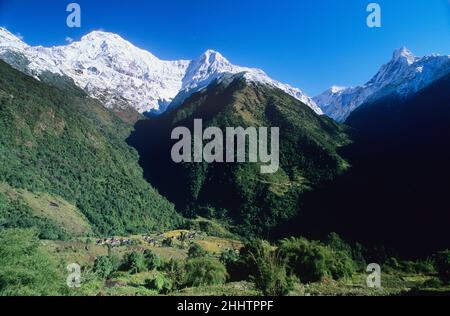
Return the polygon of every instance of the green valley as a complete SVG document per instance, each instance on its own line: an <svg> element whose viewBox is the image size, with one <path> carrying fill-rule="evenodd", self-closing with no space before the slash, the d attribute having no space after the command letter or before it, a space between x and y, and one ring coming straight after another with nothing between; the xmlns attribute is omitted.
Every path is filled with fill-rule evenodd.
<svg viewBox="0 0 450 316"><path fill-rule="evenodd" d="M0 295L129 296L209 296L320 296L445 295L449 293L450 252L446 250L427 254L420 259L406 260L389 249L346 241L334 232L316 240L304 238L297 220L307 210L312 196L326 185L351 175L352 166L341 152L351 144L353 130L317 114L306 105L280 90L262 84L250 83L240 76L226 76L187 99L184 104L160 117L138 121L134 130L125 120L62 78L54 77L52 85L26 76L0 61L0 280ZM170 131L177 126L193 128L194 118L201 118L206 126L280 127L280 168L275 174L261 174L259 163L224 164L216 163L174 164L170 158ZM367 265L378 261L382 270L382 288L367 287ZM80 287L71 287L69 267L75 265L80 268ZM323 222L331 221L330 210L314 213ZM296 227L283 230L284 238L273 238L275 231L284 229L286 224ZM320 229L330 228L324 224Z"/></svg>
<svg viewBox="0 0 450 316"><path fill-rule="evenodd" d="M345 127L337 124L328 118L316 115L309 107L280 90L256 83L249 83L240 74L233 76L226 76L202 91L188 98L184 104L158 118L139 122L128 140L139 152L146 177L158 190L176 204L186 217L204 215L202 210L207 210L211 217L229 219L242 236L267 236L273 228L295 216L299 210L302 195L323 182L331 180L346 170L350 166L337 152L338 148L350 142ZM188 127L192 132L194 128L194 119L202 119L204 127L215 126L223 130L227 127L280 127L280 168L275 174L260 174L260 163L187 163L177 164L172 161L170 154L173 143L170 136L173 129L179 126Z"/></svg>

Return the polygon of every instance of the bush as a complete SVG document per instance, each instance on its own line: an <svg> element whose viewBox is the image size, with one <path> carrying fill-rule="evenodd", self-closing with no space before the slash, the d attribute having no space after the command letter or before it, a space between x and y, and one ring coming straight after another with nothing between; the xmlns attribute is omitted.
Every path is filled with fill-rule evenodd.
<svg viewBox="0 0 450 316"><path fill-rule="evenodd" d="M338 279L352 276L355 271L355 264L348 254L342 251L333 250L317 242L310 242L305 239L299 238L290 238L282 241L280 245L280 253L286 261L291 272L301 279L301 281L307 283L320 281L325 277L331 277L334 279Z"/></svg>
<svg viewBox="0 0 450 316"><path fill-rule="evenodd" d="M50 255L39 248L39 244L37 236L37 231L33 230L13 229L8 229L4 230L0 230L0 296L47 296L60 295L67 288L63 282L64 278L58 272L56 264L52 259Z"/></svg>
<svg viewBox="0 0 450 316"><path fill-rule="evenodd" d="M269 296L283 296L289 294L293 287L295 280L294 278L288 275L285 262L282 258L277 250L272 249L271 245L267 242L261 240L259 246L254 242L251 247L255 249L249 250L249 255L255 264L255 269L251 274L251 278L254 282L257 288L261 290L264 295Z"/></svg>
<svg viewBox="0 0 450 316"><path fill-rule="evenodd" d="M330 233L328 237L326 244L327 246L333 250L338 251L342 251L350 255L352 254L352 250L351 246L347 243L336 233Z"/></svg>
<svg viewBox="0 0 450 316"><path fill-rule="evenodd" d="M97 275L103 279L107 279L115 270L114 264L113 263L110 259L109 257L103 256L99 256L101 257L97 257L94 263L94 271Z"/></svg>
<svg viewBox="0 0 450 316"><path fill-rule="evenodd" d="M162 242L162 246L168 248L174 247L173 246L173 239L171 238L165 238Z"/></svg>
<svg viewBox="0 0 450 316"><path fill-rule="evenodd" d="M238 251L232 249L228 249L228 250L223 251L220 256L220 261L226 266L227 266L236 262L239 260L239 252L236 252Z"/></svg>
<svg viewBox="0 0 450 316"><path fill-rule="evenodd" d="M280 248L280 251L286 259L291 272L298 276L302 282L314 282L322 280L327 275L326 258L326 254L322 247L315 244L314 245L304 239L296 239L292 238L292 239L282 241Z"/></svg>
<svg viewBox="0 0 450 316"><path fill-rule="evenodd" d="M361 244L357 243L354 244L353 247L339 236L337 233L331 233L328 237L326 242L326 246L328 246L332 250L338 252L343 252L353 259L355 267L361 270L365 270L367 266L366 260L363 255L363 248Z"/></svg>
<svg viewBox="0 0 450 316"><path fill-rule="evenodd" d="M147 250L144 251L144 257L147 268L149 271L158 269L159 268L161 264L161 260L159 256L158 256L152 251L147 249Z"/></svg>
<svg viewBox="0 0 450 316"><path fill-rule="evenodd" d="M328 255L327 263L327 267L329 271L329 273L333 279L338 280L344 278L348 278L352 276L355 272L355 265L353 261L350 256L346 253L341 251L330 251Z"/></svg>
<svg viewBox="0 0 450 316"><path fill-rule="evenodd" d="M122 270L134 274L144 272L148 269L147 268L144 256L142 253L134 252L127 254L124 257L122 265Z"/></svg>
<svg viewBox="0 0 450 316"><path fill-rule="evenodd" d="M186 275L185 266L183 262L172 258L168 261L163 263L161 267L167 278L171 281L173 289L175 290L179 290L183 288L186 282Z"/></svg>
<svg viewBox="0 0 450 316"><path fill-rule="evenodd" d="M237 276L236 280L247 280L256 269L257 264L254 258L255 254L266 251L262 248L272 247L267 242L259 239L253 239L246 243L244 247L240 250L240 255L237 261L232 265L234 269Z"/></svg>
<svg viewBox="0 0 450 316"><path fill-rule="evenodd" d="M387 259L385 263L386 268L385 270L393 272L396 271L400 271L407 274L418 274L431 275L436 273L433 260L429 259L413 261L400 261L392 257Z"/></svg>
<svg viewBox="0 0 450 316"><path fill-rule="evenodd" d="M394 270L396 270L400 269L400 265L398 261L395 257L391 257L387 259L385 263L385 266Z"/></svg>
<svg viewBox="0 0 450 316"><path fill-rule="evenodd" d="M429 259L424 259L426 260L420 260L416 262L416 273L421 273L427 275L435 274L437 272L435 268L433 260Z"/></svg>
<svg viewBox="0 0 450 316"><path fill-rule="evenodd" d="M423 283L420 287L420 288L425 289L434 289L442 287L444 285L443 281L438 278L431 278Z"/></svg>
<svg viewBox="0 0 450 316"><path fill-rule="evenodd" d="M186 267L186 284L193 287L213 285L220 285L225 283L228 277L227 271L225 267L222 263L215 259L207 257L201 258L196 258L188 260Z"/></svg>
<svg viewBox="0 0 450 316"><path fill-rule="evenodd" d="M416 272L416 267L415 262L411 261L402 261L400 265L401 271L402 271L409 274L415 274Z"/></svg>
<svg viewBox="0 0 450 316"><path fill-rule="evenodd" d="M169 293L172 289L172 284L171 280L160 274L158 274L153 277L153 278L145 280L145 287L151 290L154 290L158 292L158 293L165 294Z"/></svg>
<svg viewBox="0 0 450 316"><path fill-rule="evenodd" d="M188 253L188 258L199 258L207 256L207 254L208 254L206 250L198 244L195 243L189 248Z"/></svg>
<svg viewBox="0 0 450 316"><path fill-rule="evenodd" d="M438 273L440 279L446 284L450 284L450 250L447 250L440 252L435 255L435 264L436 270Z"/></svg>
<svg viewBox="0 0 450 316"><path fill-rule="evenodd" d="M244 279L243 266L242 262L240 260L240 255L238 251L231 249L230 249L221 253L220 258L220 262L225 265L226 268L229 275L229 279L232 281L240 281Z"/></svg>

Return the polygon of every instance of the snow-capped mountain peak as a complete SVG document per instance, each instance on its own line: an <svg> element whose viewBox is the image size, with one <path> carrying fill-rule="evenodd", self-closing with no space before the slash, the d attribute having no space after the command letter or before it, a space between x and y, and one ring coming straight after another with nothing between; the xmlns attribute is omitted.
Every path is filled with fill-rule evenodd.
<svg viewBox="0 0 450 316"><path fill-rule="evenodd" d="M108 107L116 107L119 99L120 105L127 104L142 113L154 110L162 112L172 103L180 103L191 94L202 89L227 72L233 74L245 72L247 80L256 81L276 87L307 104L320 115L322 112L313 100L297 89L269 78L262 70L234 65L218 52L210 49L194 60L190 61L186 60L167 61L161 60L148 51L138 48L117 34L101 31L94 31L82 37L80 41L73 42L66 46L46 47L39 46L33 47L26 44L2 27L0 31L0 57L15 67L38 78L43 72L49 72L70 77L81 88L87 91L91 96L103 100ZM16 57L18 52L25 58ZM17 59L21 60L20 64Z"/></svg>
<svg viewBox="0 0 450 316"><path fill-rule="evenodd" d="M204 62L208 64L219 63L230 64L229 61L218 52L214 50L210 49L209 49L203 53L200 57Z"/></svg>
<svg viewBox="0 0 450 316"><path fill-rule="evenodd" d="M153 60L157 59L154 55L147 51L140 49L136 47L131 43L120 36L120 35L108 32L100 31L93 31L82 37L79 42L74 42L68 46L77 48L81 52L90 52L96 54L108 54L117 55L122 54L139 55L141 56L133 56L136 57L140 57L149 58Z"/></svg>
<svg viewBox="0 0 450 316"><path fill-rule="evenodd" d="M337 86L333 86L328 90L332 93L339 93L339 92L344 90L348 88L345 87Z"/></svg>
<svg viewBox="0 0 450 316"><path fill-rule="evenodd" d="M205 52L201 56L190 63L183 81L182 89L179 96L174 100L175 106L181 103L184 97L207 86L213 81L219 78L225 74L233 74L244 73L243 77L250 82L256 82L268 85L282 90L290 95L306 104L318 114L322 115L323 113L313 100L300 90L289 85L281 83L271 78L261 69L238 66L231 63L218 52L210 49Z"/></svg>
<svg viewBox="0 0 450 316"><path fill-rule="evenodd" d="M95 30L81 37L81 41L95 41L102 40L118 42L123 42L130 43L125 40L119 35L117 34L99 30Z"/></svg>
<svg viewBox="0 0 450 316"><path fill-rule="evenodd" d="M227 59L222 56L219 52L209 49L197 58L195 60L191 61L184 77L183 80L182 90L188 90L206 86L222 74L226 72L234 73L239 71L236 71L236 67L231 64Z"/></svg>
<svg viewBox="0 0 450 316"><path fill-rule="evenodd" d="M0 47L9 47L19 49L23 49L27 47L28 45L23 42L19 37L13 34L6 29L2 27L0 27Z"/></svg>
<svg viewBox="0 0 450 316"><path fill-rule="evenodd" d="M395 50L393 54L393 61L400 61L408 63L409 65L413 64L416 60L417 58L410 50L405 47L401 47L401 48Z"/></svg>
<svg viewBox="0 0 450 316"><path fill-rule="evenodd" d="M391 60L388 63L384 64L373 78L364 85L350 88L338 89L334 87L315 97L314 100L326 115L340 122L344 122L353 111L365 103L374 101L378 98L388 95L395 95L401 97L406 97L424 88L434 81L449 73L450 73L450 55L439 55L435 54L423 57L417 57L411 51L404 47L394 50Z"/></svg>

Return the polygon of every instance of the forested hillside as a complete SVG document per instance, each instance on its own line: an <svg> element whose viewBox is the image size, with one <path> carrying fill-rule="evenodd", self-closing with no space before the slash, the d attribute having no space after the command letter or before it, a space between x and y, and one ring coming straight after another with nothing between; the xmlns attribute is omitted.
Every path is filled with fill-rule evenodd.
<svg viewBox="0 0 450 316"><path fill-rule="evenodd" d="M177 226L181 221L181 217L175 212L174 206L163 197L145 181L138 163L137 153L125 143L125 139L132 129L98 102L86 96L84 92L75 88L70 89L62 88L66 83L59 88L40 82L13 69L0 60L0 180L7 183L13 187L26 189L32 192L45 192L59 196L72 203L83 213L92 225L95 233L104 234L126 234L130 233L163 230Z"/></svg>
<svg viewBox="0 0 450 316"><path fill-rule="evenodd" d="M203 91L192 96L180 107L160 117L140 122L136 126L136 130L129 139L129 143L137 148L141 156L141 163L150 182L189 216L201 215L231 220L237 226L240 234L266 236L274 227L288 220L297 214L302 194L314 188L317 184L334 178L349 166L337 153L337 148L348 142L345 129L328 118L319 116L307 106L280 90L261 84L249 83L239 75L225 77L215 82ZM194 119L202 119L204 128L211 126L218 127L225 131L225 127L280 127L280 169L275 174L261 174L259 163L197 163L175 164L171 158L171 130L178 126L184 126L193 131Z"/></svg>
<svg viewBox="0 0 450 316"><path fill-rule="evenodd" d="M413 257L424 256L447 247L450 243L448 228L450 217L447 206L450 189L448 182L450 175L450 89L450 76L446 76L414 95L406 99L389 96L374 103L364 105L353 113L345 123L353 128L354 142L340 152L353 165L348 173L309 195L305 201L305 212L296 220L291 222L289 227L283 227L282 232L297 230L301 234L318 238L325 236L330 231L336 231L348 238L373 246L377 245L392 249L404 255Z"/></svg>

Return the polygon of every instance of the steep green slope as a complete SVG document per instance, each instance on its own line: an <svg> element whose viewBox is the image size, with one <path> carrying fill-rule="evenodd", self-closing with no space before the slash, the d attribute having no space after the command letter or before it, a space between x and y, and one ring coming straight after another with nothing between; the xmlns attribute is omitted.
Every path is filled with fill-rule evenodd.
<svg viewBox="0 0 450 316"><path fill-rule="evenodd" d="M34 227L39 229L41 239L59 239L71 236L75 237L80 236L84 237L92 235L92 230L90 224L81 212L73 205L69 203L62 198L45 193L34 193L21 189L14 189L7 184L0 182L0 213L0 225L4 227ZM54 228L55 231L63 231L58 235L51 232ZM45 226L40 224L45 222Z"/></svg>
<svg viewBox="0 0 450 316"><path fill-rule="evenodd" d="M22 53L13 51L6 51L0 54L0 59L6 62L14 68L24 73L33 77L38 77L43 82L60 89L68 90L79 94L80 90L76 85L72 78L67 76L63 76L46 71L39 74L29 68L30 61ZM128 124L133 124L144 117L129 105L128 101L118 96L115 99L111 110L124 122ZM101 98L100 102L107 101Z"/></svg>
<svg viewBox="0 0 450 316"><path fill-rule="evenodd" d="M190 97L181 107L160 118L152 119L138 123L129 141L140 152L142 165L150 182L155 186L189 216L201 214L206 208L210 216L228 218L239 227L238 232L244 235L265 235L280 223L288 220L298 212L300 199L303 193L310 190L323 181L332 179L347 168L347 163L335 152L338 147L348 142L345 132L342 127L324 117L319 117L308 107L280 90L257 84L249 84L238 75L214 83L207 89ZM226 127L280 127L280 170L273 174L261 174L258 163L196 163L176 164L171 161L171 146L175 143L170 140L171 130L177 126L184 126L193 131L193 119L203 119L204 128L209 126Z"/></svg>
<svg viewBox="0 0 450 316"><path fill-rule="evenodd" d="M449 183L450 169L450 76L446 76L414 95L406 99L390 96L371 104L363 105L351 115L346 123L354 129L354 143L343 150L342 154L352 165L350 172L325 186L308 197L303 216L292 222L292 226L304 234L321 237L334 230L349 239L353 239L368 245L380 245L394 249L402 255L414 257L427 255L446 248L450 245L449 224L450 220L449 205L450 187Z"/></svg>
<svg viewBox="0 0 450 316"><path fill-rule="evenodd" d="M38 216L34 210L29 207L29 206L20 195L16 194L15 195L11 194L11 188L3 183L0 189L0 230L11 228L32 228L37 231L40 239L59 240L65 240L74 235L59 224L47 217Z"/></svg>
<svg viewBox="0 0 450 316"><path fill-rule="evenodd" d="M89 98L81 90L57 88L40 82L13 69L5 63L0 63L0 180L16 188L22 188L34 192L47 192L61 197L78 207L92 224L95 232L102 234L123 234L134 232L162 230L176 226L181 221L172 204L162 197L143 179L142 172L137 163L137 154L124 141L130 131L130 127L121 122L111 111L107 110L98 102Z"/></svg>
<svg viewBox="0 0 450 316"><path fill-rule="evenodd" d="M376 226L380 226L383 231L383 242L403 251L410 256L421 255L447 248L450 244L449 224L450 220L449 205L450 186L448 181L450 173L450 76L449 74L405 100L393 97L380 100L375 103L362 106L349 117L346 123L355 129L358 135L353 146L348 149L350 159L354 161L352 188L357 195L348 205L346 216L350 216L376 194L376 199L365 207L366 212L375 213L382 218L390 218L388 221L366 230L359 238L366 238L371 241L378 239ZM402 235L397 234L401 229ZM365 178L365 183L360 182Z"/></svg>

